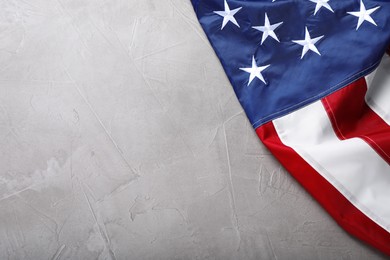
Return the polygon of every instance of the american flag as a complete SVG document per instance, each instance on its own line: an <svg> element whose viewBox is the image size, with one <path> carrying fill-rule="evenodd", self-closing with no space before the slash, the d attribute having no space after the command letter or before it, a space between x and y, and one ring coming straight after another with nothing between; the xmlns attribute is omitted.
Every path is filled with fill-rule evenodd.
<svg viewBox="0 0 390 260"><path fill-rule="evenodd" d="M345 230L390 255L390 58L386 51L390 43L390 2L367 0L223 0L192 0L196 14L209 40L221 62L239 100L260 139L284 166L330 214Z"/></svg>

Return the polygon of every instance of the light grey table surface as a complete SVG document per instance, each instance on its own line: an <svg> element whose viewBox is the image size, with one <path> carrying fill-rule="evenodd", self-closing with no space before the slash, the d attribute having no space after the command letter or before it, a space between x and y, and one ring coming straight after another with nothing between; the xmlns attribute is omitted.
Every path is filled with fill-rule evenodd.
<svg viewBox="0 0 390 260"><path fill-rule="evenodd" d="M276 161L258 140L235 96L218 60L199 26L189 0L0 0L0 259L384 259L383 255L347 235Z"/></svg>

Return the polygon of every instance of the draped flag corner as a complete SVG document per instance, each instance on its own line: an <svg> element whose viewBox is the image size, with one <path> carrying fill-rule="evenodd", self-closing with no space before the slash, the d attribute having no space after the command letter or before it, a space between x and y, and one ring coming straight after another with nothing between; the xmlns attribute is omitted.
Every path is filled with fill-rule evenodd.
<svg viewBox="0 0 390 260"><path fill-rule="evenodd" d="M241 104L261 141L285 167L346 231L390 255L390 55L390 2L377 0L304 0L300 1L286 0L191 0L198 18L226 73Z"/></svg>

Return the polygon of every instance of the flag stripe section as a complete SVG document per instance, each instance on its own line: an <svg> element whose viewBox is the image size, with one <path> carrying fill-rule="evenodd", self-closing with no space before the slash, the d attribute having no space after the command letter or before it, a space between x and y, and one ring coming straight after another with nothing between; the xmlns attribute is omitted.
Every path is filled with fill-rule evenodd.
<svg viewBox="0 0 390 260"><path fill-rule="evenodd" d="M390 47L389 49L389 55L385 55L380 65L373 73L369 74L366 78L368 89L366 97L366 102L371 109L377 114L390 126L390 63Z"/></svg>
<svg viewBox="0 0 390 260"><path fill-rule="evenodd" d="M334 131L324 107L320 100L306 107L288 115L273 121L279 137L284 144L291 147L319 173L340 191L349 201L386 230L390 232L390 208L383 206L388 204L390 200L390 195L387 191L390 186L390 166L368 145L363 140L356 138L344 140L339 140Z"/></svg>
<svg viewBox="0 0 390 260"><path fill-rule="evenodd" d="M380 117L366 104L365 97L367 90L366 82L364 78L362 78L342 89L323 99L322 102L327 112L337 137L342 140L358 137L362 139L370 145L386 162L390 163L390 126Z"/></svg>
<svg viewBox="0 0 390 260"><path fill-rule="evenodd" d="M357 208L338 190L301 157L299 154L290 147L286 146L280 139L272 121L256 129L256 132L265 145L299 183L305 187L306 189L324 208L336 221L342 227L351 234L379 249L390 256L390 233L388 232L364 214Z"/></svg>
<svg viewBox="0 0 390 260"><path fill-rule="evenodd" d="M390 209L388 205L390 201L390 194L388 190L390 186L390 126L388 121L390 113L390 57L385 55L380 65L374 72L367 76L359 79L342 89L308 106L266 124L255 130L263 142L286 168L324 207L347 231L390 255Z"/></svg>

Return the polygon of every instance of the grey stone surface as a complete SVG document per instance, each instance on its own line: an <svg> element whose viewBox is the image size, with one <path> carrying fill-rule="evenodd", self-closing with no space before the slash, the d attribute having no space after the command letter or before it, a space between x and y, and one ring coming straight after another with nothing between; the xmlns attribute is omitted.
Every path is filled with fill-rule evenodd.
<svg viewBox="0 0 390 260"><path fill-rule="evenodd" d="M217 59L198 24L189 0L0 0L0 259L383 259L383 255L347 235L280 166L258 140L246 118Z"/></svg>

